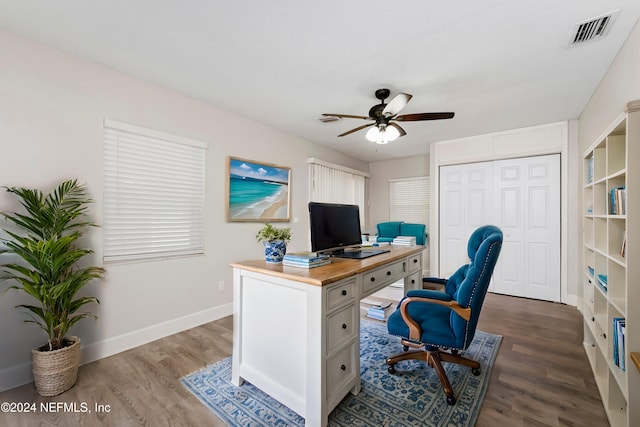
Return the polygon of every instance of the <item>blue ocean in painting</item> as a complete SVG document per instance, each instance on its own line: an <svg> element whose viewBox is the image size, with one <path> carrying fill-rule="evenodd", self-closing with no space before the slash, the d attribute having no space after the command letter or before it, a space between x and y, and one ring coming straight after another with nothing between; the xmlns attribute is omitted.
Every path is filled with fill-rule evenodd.
<svg viewBox="0 0 640 427"><path fill-rule="evenodd" d="M269 207L282 200L286 195L289 186L285 184L253 179L235 175L230 175L229 210L229 216L235 218L260 218ZM285 217L286 211L282 214L278 212L273 214L272 218Z"/></svg>

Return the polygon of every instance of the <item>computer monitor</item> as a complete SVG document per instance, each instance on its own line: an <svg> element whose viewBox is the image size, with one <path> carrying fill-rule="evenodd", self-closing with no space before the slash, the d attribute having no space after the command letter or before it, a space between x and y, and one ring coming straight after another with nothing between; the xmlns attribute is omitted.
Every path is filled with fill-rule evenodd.
<svg viewBox="0 0 640 427"><path fill-rule="evenodd" d="M332 255L343 253L345 248L362 244L361 235L359 207L356 205L310 202L309 205L311 240L311 250L314 252L330 253Z"/></svg>

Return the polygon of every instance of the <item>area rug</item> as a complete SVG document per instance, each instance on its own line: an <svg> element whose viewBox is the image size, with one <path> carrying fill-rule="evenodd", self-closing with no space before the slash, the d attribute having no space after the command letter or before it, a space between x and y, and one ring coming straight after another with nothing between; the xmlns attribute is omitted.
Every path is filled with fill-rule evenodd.
<svg viewBox="0 0 640 427"><path fill-rule="evenodd" d="M483 401L501 340L500 336L477 331L474 340L464 355L480 361L482 367L480 376L472 376L470 368L448 363L444 364L458 403L452 406L447 404L441 385L434 370L423 363L415 361L403 361L396 365L396 374L390 375L384 362L388 356L403 351L399 339L388 335L386 324L362 319L361 324L361 392L356 396L348 394L330 414L328 426L392 426L396 427L415 426L451 427L456 426L470 427L474 425ZM181 379L184 386L196 396L221 419L230 426L276 426L280 427L303 426L305 419L246 381L239 388L230 383L232 363L230 357Z"/></svg>

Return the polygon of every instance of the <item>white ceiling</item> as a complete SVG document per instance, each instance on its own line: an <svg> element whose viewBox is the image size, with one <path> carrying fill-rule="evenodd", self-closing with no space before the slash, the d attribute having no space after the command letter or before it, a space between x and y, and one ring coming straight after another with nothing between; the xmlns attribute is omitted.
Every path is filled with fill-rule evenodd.
<svg viewBox="0 0 640 427"><path fill-rule="evenodd" d="M306 139L323 144L363 160L373 161L427 153L431 142L577 118L640 16L640 0L461 0L457 1L407 0L393 1L283 0L224 1L218 0L0 0L0 28L4 29L157 84ZM457 114L453 120L402 123L408 135L380 147L364 139L365 130L340 138L336 136L365 122L348 118L328 124L319 121L321 112L365 115L376 102L374 90L384 87L415 96L401 113L453 111ZM575 24L617 10L621 10L606 37L569 48Z"/></svg>

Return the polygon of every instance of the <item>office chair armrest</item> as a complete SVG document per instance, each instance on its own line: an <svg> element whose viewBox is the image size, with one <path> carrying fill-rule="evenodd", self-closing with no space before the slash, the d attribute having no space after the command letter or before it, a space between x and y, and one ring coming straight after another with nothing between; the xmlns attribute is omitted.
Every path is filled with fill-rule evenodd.
<svg viewBox="0 0 640 427"><path fill-rule="evenodd" d="M445 292L436 290L426 289L415 289L413 290L409 290L406 294L407 297L417 297L437 300L444 301L450 301L453 299L450 295Z"/></svg>
<svg viewBox="0 0 640 427"><path fill-rule="evenodd" d="M463 308L456 300L451 300L448 294L436 291L422 290L409 291L406 298L401 301L400 308L400 312L403 319L409 328L409 339L416 342L420 341L422 333L420 325L409 315L408 309L408 305L414 302L418 302L442 305L448 307L460 316L467 321L469 321L471 316L471 307ZM419 292L443 294L449 298L447 299L428 298L417 296L409 296L409 293L421 293Z"/></svg>
<svg viewBox="0 0 640 427"><path fill-rule="evenodd" d="M448 281L448 279L446 279L435 277L423 277L423 283L433 283L437 284L446 285Z"/></svg>

